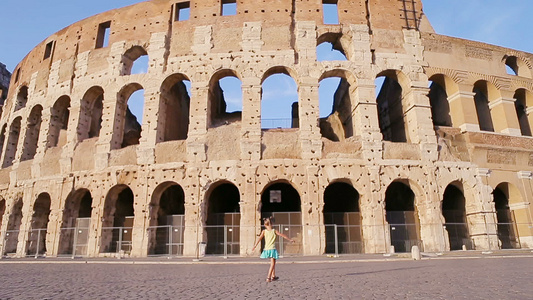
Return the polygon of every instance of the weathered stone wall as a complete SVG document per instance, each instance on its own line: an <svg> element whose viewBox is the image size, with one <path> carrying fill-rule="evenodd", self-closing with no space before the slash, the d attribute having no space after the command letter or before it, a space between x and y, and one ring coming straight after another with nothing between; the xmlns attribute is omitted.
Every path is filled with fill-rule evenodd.
<svg viewBox="0 0 533 300"><path fill-rule="evenodd" d="M0 100L2 105L7 97L10 80L11 78L11 74L7 69L5 65L0 63Z"/></svg>
<svg viewBox="0 0 533 300"><path fill-rule="evenodd" d="M131 256L147 256L155 235L152 226L159 224L160 201L167 187L178 184L183 190L185 221L183 255L195 256L198 242L209 240L207 228L211 199L220 186L231 185L238 189L240 218L239 255L249 255L260 226L263 196L273 184L283 183L295 189L300 197L301 227L298 238L304 255L319 255L327 249L324 224L325 191L333 183L343 183L357 190L364 253L388 253L393 229L387 222L387 205L396 198L387 197L388 187L401 185L413 193L418 239L425 251L445 251L451 249L441 205L450 184L463 192L468 235L478 250L500 248L493 190L503 190L518 223L527 225L518 229L522 248L533 245L531 226L532 135L523 133L515 105L515 90L533 91L531 54L435 34L423 14L420 0L404 11L403 1L377 0L339 1L339 25L323 25L321 1L238 1L236 16L221 16L221 2L217 0L190 1L190 20L177 21L174 1L154 0L93 16L63 29L36 47L16 68L17 80L12 81L0 127L5 129L2 139L0 194L5 208L1 224L0 248L5 254L17 243L17 256L27 254L35 202L46 194L51 199L45 241L47 255L64 254L68 229L85 194L90 192L90 223L85 255L104 255L114 247L108 227L126 225L112 219L119 206L130 200L134 216L131 235ZM261 84L270 74L289 74L298 86L298 128L261 130ZM334 142L322 136L319 128L318 89L321 78L342 77L349 85L342 112L352 135ZM220 94L215 83L224 76L236 76L242 81L242 113L220 121L214 117L218 106L211 102ZM140 88L144 88L144 122L139 144L122 148L129 94ZM387 119L382 114L394 104L375 99L375 77L385 76L400 86L396 93L401 107ZM449 111L437 112L450 114L451 126L434 126L432 115L436 108L428 97L430 80L443 86ZM494 132L480 131L473 90L480 79L486 89ZM316 46L326 40L343 49L347 61L317 61ZM401 117L400 140L384 140L384 125L391 116ZM148 73L128 75L129 64L141 53L149 54ZM111 20L109 46L95 47L100 27ZM184 80L191 81L190 101L172 89ZM526 121L533 120L533 101L525 91ZM21 216L18 239L7 238L8 230L17 230L15 216ZM188 123L174 123L166 114L172 110L180 118L188 118ZM517 75L506 74L505 62L518 69ZM186 136L167 134L180 126L181 134L187 125ZM57 104L68 95L70 107ZM30 116L40 116L40 123L29 123ZM170 99L180 99L181 105L169 104ZM132 196L124 196L129 187Z"/></svg>

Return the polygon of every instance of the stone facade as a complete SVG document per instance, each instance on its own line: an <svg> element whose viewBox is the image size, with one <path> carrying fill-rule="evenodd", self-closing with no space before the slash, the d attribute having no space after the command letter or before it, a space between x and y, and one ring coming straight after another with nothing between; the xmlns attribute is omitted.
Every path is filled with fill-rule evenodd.
<svg viewBox="0 0 533 300"><path fill-rule="evenodd" d="M9 72L4 64L0 63L0 101L2 105L7 97L8 91L11 75L11 73Z"/></svg>
<svg viewBox="0 0 533 300"><path fill-rule="evenodd" d="M357 252L386 254L393 244L397 251L407 251L415 244L428 251L533 247L532 207L533 142L530 125L533 121L533 54L436 34L422 11L422 2L381 0L329 1L183 1L153 0L93 16L61 30L38 45L15 69L1 122L0 213L2 217L0 251L21 257L28 254L101 256L124 252L138 257L170 251L187 256L197 255L200 242L207 242L208 253L221 253L215 244L230 238L233 247L222 254L255 255L250 250L261 227L261 215L277 214L276 220L297 240L297 247L284 251L311 256L331 252L331 226L356 228L356 234L342 232L340 239L353 242ZM289 74L299 87L291 128L264 129L261 122L262 84L271 74ZM218 80L234 76L242 82L242 111L228 114ZM318 90L321 80L332 77L340 78L332 115L320 120ZM143 125L138 124L127 105L131 94L144 89ZM327 41L346 56L346 60L318 61L316 47ZM323 24L323 4L335 5L340 24ZM149 58L147 73L132 74L133 62L146 54ZM376 98L376 77L386 78ZM236 14L226 16L225 5L236 6ZM341 221L332 221L332 214L342 214ZM178 236L164 232L169 228Z"/></svg>

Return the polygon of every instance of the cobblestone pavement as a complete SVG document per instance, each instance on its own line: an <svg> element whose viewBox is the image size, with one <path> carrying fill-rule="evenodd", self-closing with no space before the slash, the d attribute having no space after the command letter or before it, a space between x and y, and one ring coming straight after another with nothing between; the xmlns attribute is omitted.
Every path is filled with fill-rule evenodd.
<svg viewBox="0 0 533 300"><path fill-rule="evenodd" d="M161 261L143 261L139 262L125 261L58 261L51 263L41 260L36 263L25 263L0 261L0 299L293 299L533 299L533 257L451 258L416 261L394 259L389 261L377 260L350 262L301 262L281 259L277 266L278 282L265 283L268 264L250 260L225 264L197 263L178 263L166 264Z"/></svg>

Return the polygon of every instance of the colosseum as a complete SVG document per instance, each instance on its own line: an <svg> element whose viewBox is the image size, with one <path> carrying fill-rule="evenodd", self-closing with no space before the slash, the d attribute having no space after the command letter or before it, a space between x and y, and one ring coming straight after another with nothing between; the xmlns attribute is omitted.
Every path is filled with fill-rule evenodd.
<svg viewBox="0 0 533 300"><path fill-rule="evenodd" d="M48 256L135 257L162 255L192 257L203 254L226 256L255 256L251 248L261 228L262 217L274 216L277 228L295 239L296 243L277 245L284 255L305 255L408 252L414 245L426 252L531 248L533 244L532 200L533 196L533 54L437 34L423 12L421 0L260 0L153 0L99 14L66 27L37 45L14 69L0 122L0 215L1 219L0 252L2 257ZM275 77L294 82L296 96L272 95L265 83ZM334 92L325 101L318 93L324 82L335 78ZM230 97L223 83L228 79L238 83L239 98ZM140 90L142 116L135 115L130 99ZM336 55L333 59L316 49L325 45ZM135 66L145 58L146 68L140 72ZM271 117L269 111L285 113L286 117Z"/></svg>

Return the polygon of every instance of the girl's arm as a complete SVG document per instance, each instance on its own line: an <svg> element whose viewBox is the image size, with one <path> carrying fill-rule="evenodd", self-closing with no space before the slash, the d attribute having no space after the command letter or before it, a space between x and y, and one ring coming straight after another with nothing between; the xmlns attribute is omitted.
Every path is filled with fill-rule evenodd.
<svg viewBox="0 0 533 300"><path fill-rule="evenodd" d="M264 235L264 230L263 230L258 238L258 239L255 243L252 249L253 252L257 246L262 239L263 239Z"/></svg>
<svg viewBox="0 0 533 300"><path fill-rule="evenodd" d="M284 234L280 232L277 230L275 230L275 232L277 235L282 237L286 239L292 243L294 243L294 241L295 240L291 239Z"/></svg>

